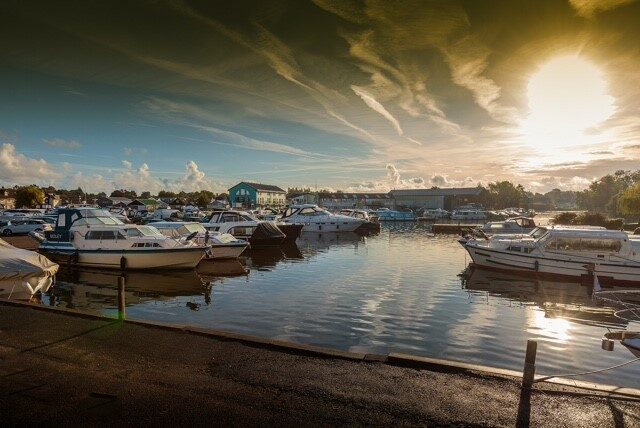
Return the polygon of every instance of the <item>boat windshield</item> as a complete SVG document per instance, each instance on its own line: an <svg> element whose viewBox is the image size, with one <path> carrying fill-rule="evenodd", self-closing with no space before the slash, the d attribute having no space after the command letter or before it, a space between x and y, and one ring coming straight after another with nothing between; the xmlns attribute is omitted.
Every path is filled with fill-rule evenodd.
<svg viewBox="0 0 640 428"><path fill-rule="evenodd" d="M195 232L198 233L206 233L206 229L200 224L196 223L189 223L191 224L187 224L181 225L178 229L180 234L183 235L187 235Z"/></svg>
<svg viewBox="0 0 640 428"><path fill-rule="evenodd" d="M543 227L535 227L528 235L534 238L539 238L543 236L547 231L547 229Z"/></svg>
<svg viewBox="0 0 640 428"><path fill-rule="evenodd" d="M148 226L137 226L135 227L127 228L126 231L128 237L161 237L165 236L159 230L154 227Z"/></svg>

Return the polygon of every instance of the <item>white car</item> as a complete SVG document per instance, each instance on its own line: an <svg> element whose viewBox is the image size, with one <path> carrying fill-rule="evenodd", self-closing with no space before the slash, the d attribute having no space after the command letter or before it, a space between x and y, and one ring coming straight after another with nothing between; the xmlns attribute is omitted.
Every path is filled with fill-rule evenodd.
<svg viewBox="0 0 640 428"><path fill-rule="evenodd" d="M0 229L0 234L6 236L17 234L27 234L31 232L41 232L48 231L52 230L52 226L42 220L32 219L26 219L22 220L15 220L11 221L5 226Z"/></svg>

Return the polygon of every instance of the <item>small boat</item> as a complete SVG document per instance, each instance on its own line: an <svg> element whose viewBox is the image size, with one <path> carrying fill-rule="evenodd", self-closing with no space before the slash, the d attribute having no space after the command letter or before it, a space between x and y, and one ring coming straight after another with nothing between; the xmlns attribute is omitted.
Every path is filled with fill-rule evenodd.
<svg viewBox="0 0 640 428"><path fill-rule="evenodd" d="M152 226L126 225L108 212L100 209L80 208L59 209L55 229L45 233L44 237L40 237L39 252L61 263L90 267L128 269L183 269L194 268L204 256L206 248L193 242L182 242L164 235Z"/></svg>
<svg viewBox="0 0 640 428"><path fill-rule="evenodd" d="M237 238L248 241L252 247L273 246L277 246L281 244L286 240L287 236L275 223L257 220L251 216L248 212L232 210L214 211L211 216L202 223L205 229L214 232L228 233Z"/></svg>
<svg viewBox="0 0 640 428"><path fill-rule="evenodd" d="M484 210L476 209L459 209L454 211L451 215L451 220L487 220L487 215Z"/></svg>
<svg viewBox="0 0 640 428"><path fill-rule="evenodd" d="M380 226L379 219L377 215L373 216L366 210L358 209L343 209L337 214L344 215L350 217L356 218L363 219L365 222L359 230L366 230L371 232L375 232L380 231Z"/></svg>
<svg viewBox="0 0 640 428"><path fill-rule="evenodd" d="M392 210L385 208L380 209L375 213L378 215L379 221L415 221L418 219L413 212L409 211L398 211Z"/></svg>
<svg viewBox="0 0 640 428"><path fill-rule="evenodd" d="M16 248L0 238L0 297L12 299L29 300L37 291L46 292L52 284L54 276L58 270L59 265L51 261L44 256L35 252Z"/></svg>
<svg viewBox="0 0 640 428"><path fill-rule="evenodd" d="M302 205L293 205L286 209L282 215L281 220L283 223L303 225L302 232L352 232L361 229L366 222L364 219L338 214L334 214L314 204L306 204Z"/></svg>
<svg viewBox="0 0 640 428"><path fill-rule="evenodd" d="M208 247L207 258L212 259L234 259L240 256L249 245L247 241L238 239L229 233L211 232L204 228L201 223L193 222L156 222L151 225L157 229L164 235L180 240L182 242L191 241L202 246Z"/></svg>
<svg viewBox="0 0 640 428"><path fill-rule="evenodd" d="M514 217L504 221L494 222L488 222L478 229L478 231L486 235L501 234L527 234L536 228L536 225L533 219L525 217Z"/></svg>
<svg viewBox="0 0 640 428"><path fill-rule="evenodd" d="M620 286L636 285L640 284L640 239L631 237L624 232L589 228L549 228L540 236L536 237L529 235L495 235L487 239L472 238L459 240L469 253L475 266L482 268L557 279L582 280L585 276L590 278L595 268L602 284L613 283Z"/></svg>
<svg viewBox="0 0 640 428"><path fill-rule="evenodd" d="M422 211L422 215L418 219L425 220L437 220L446 218L450 217L451 213L443 209L437 208L439 209L426 209Z"/></svg>

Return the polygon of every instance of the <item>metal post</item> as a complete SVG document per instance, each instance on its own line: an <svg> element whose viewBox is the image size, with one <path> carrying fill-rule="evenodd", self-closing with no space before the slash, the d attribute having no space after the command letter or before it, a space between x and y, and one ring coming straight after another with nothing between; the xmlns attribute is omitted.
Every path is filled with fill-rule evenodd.
<svg viewBox="0 0 640 428"><path fill-rule="evenodd" d="M530 389L532 387L535 375L535 367L537 348L537 342L534 340L528 340L527 345L524 368L523 371L522 388Z"/></svg>
<svg viewBox="0 0 640 428"><path fill-rule="evenodd" d="M118 320L125 320L125 277L121 275L118 279Z"/></svg>

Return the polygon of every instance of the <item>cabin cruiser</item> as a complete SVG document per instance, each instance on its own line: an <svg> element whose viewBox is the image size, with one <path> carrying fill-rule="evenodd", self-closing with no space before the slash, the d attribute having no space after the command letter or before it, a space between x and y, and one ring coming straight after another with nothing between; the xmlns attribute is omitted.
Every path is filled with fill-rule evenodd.
<svg viewBox="0 0 640 428"><path fill-rule="evenodd" d="M128 213L126 208L118 206L113 206L108 208L109 213L124 223L129 223Z"/></svg>
<svg viewBox="0 0 640 428"><path fill-rule="evenodd" d="M391 210L387 208L381 208L375 213L378 215L379 221L414 221L417 219L414 213L410 211L399 211Z"/></svg>
<svg viewBox="0 0 640 428"><path fill-rule="evenodd" d="M207 230L214 232L228 233L238 238L248 241L252 247L261 246L277 246L283 243L287 237L284 232L280 230L276 224L272 222L262 221L257 220L248 213L244 211L228 210L219 211L213 212L211 216L202 223L203 227Z"/></svg>
<svg viewBox="0 0 640 428"><path fill-rule="evenodd" d="M40 241L39 252L53 259L64 263L83 266L103 268L136 269L174 269L195 268L204 255L206 248L193 242L182 242L164 235L152 226L126 225L105 210L81 208L58 209L56 225L53 231L46 232L44 236L34 235Z"/></svg>
<svg viewBox="0 0 640 428"><path fill-rule="evenodd" d="M361 230L368 230L373 232L380 231L380 226L379 219L377 215L371 215L367 210L359 209L344 209L340 210L338 214L347 216L355 218L359 218L365 220L365 223L361 226Z"/></svg>
<svg viewBox="0 0 640 428"><path fill-rule="evenodd" d="M476 209L459 209L454 211L451 215L451 220L487 220L487 215L484 210Z"/></svg>
<svg viewBox="0 0 640 428"><path fill-rule="evenodd" d="M249 245L247 241L237 239L232 235L227 233L213 232L208 231L201 223L193 222L157 222L152 224L154 228L158 229L162 234L179 240L184 242L191 241L199 245L208 247L207 254L207 258L214 259L236 259Z"/></svg>
<svg viewBox="0 0 640 428"><path fill-rule="evenodd" d="M284 223L293 224L299 224L303 225L302 232L352 232L361 229L366 222L364 219L338 214L333 214L328 211L313 204L304 204L302 205L293 205L286 209L282 215L281 219Z"/></svg>
<svg viewBox="0 0 640 428"><path fill-rule="evenodd" d="M435 209L427 209L423 210L421 217L422 219L427 220L435 220L442 219L450 217L451 213L443 209L439 208Z"/></svg>
<svg viewBox="0 0 640 428"><path fill-rule="evenodd" d="M558 279L579 280L596 272L602 283L607 284L625 285L640 284L640 239L634 239L624 232L589 228L551 228L538 237L527 235L495 235L488 239L463 239L459 241L469 253L476 267Z"/></svg>
<svg viewBox="0 0 640 428"><path fill-rule="evenodd" d="M515 217L499 222L488 222L478 229L479 232L486 235L501 234L525 234L530 232L537 227L533 219L525 217Z"/></svg>
<svg viewBox="0 0 640 428"><path fill-rule="evenodd" d="M58 270L59 265L51 261L44 256L33 251L25 250L17 248L0 239L0 297L12 299L29 300L37 291L46 292L52 284L54 276Z"/></svg>

